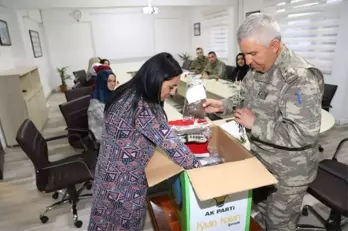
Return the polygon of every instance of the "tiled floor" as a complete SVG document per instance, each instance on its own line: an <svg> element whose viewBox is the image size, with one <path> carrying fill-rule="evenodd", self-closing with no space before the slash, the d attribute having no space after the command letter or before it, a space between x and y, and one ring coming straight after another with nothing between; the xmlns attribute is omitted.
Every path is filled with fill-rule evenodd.
<svg viewBox="0 0 348 231"><path fill-rule="evenodd" d="M73 225L69 206L65 205L61 209L52 211L48 215L50 219L47 224L41 224L39 220L39 214L42 208L54 202L50 195L43 195L38 192L36 188L34 170L33 165L20 148L6 149L5 164L4 181L0 182L0 231L60 231L77 230ZM49 109L49 119L43 131L45 138L47 138L63 134L66 126L57 105L65 101L64 95L57 93L50 96L48 101ZM325 149L323 157L331 157L339 141L344 137L348 137L348 126L336 127L321 136L321 143ZM65 139L49 143L50 160L54 160L76 153L67 143ZM79 217L84 223L83 227L79 230L86 230L88 222L90 210L90 200L85 200L78 203ZM310 196L306 196L304 203L311 204L320 209L327 215L327 209ZM341 150L347 154L341 157L344 162L348 163L348 144ZM153 230L149 217L147 216L145 228L146 231ZM314 223L313 219L309 218L306 222ZM174 101L169 104L176 105Z"/></svg>

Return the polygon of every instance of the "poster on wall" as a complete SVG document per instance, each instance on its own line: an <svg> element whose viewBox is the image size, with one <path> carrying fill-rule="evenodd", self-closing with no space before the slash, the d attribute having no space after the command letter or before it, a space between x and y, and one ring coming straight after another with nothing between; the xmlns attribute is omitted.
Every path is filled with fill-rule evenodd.
<svg viewBox="0 0 348 231"><path fill-rule="evenodd" d="M7 22L3 20L0 20L0 45L5 46L9 46L11 45L11 41L8 27Z"/></svg>
<svg viewBox="0 0 348 231"><path fill-rule="evenodd" d="M29 30L30 37L32 46L33 52L35 58L38 58L43 56L39 34L37 31Z"/></svg>
<svg viewBox="0 0 348 231"><path fill-rule="evenodd" d="M246 13L246 17L248 17L250 15L257 13L261 13L261 12L259 9L258 11L254 11L248 12Z"/></svg>
<svg viewBox="0 0 348 231"><path fill-rule="evenodd" d="M194 23L194 36L200 36L201 34L201 27L200 23Z"/></svg>

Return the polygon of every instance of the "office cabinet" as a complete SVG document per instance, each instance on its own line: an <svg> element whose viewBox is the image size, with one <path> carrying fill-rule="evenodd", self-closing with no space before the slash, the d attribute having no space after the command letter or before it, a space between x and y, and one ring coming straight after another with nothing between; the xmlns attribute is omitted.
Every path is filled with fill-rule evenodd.
<svg viewBox="0 0 348 231"><path fill-rule="evenodd" d="M7 146L12 146L17 144L15 139L17 131L19 127L25 119L29 118L39 130L42 130L48 117L48 110L46 105L46 101L40 79L39 72L37 67L22 67L0 72L0 120L3 133L4 134Z"/></svg>

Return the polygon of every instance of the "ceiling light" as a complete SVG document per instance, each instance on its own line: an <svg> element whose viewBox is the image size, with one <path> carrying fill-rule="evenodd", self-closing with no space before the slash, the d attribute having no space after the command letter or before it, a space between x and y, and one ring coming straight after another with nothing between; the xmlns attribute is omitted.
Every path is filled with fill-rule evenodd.
<svg viewBox="0 0 348 231"><path fill-rule="evenodd" d="M148 1L148 6L143 8L143 13L146 14L156 14L158 13L158 9L157 7L153 7L151 4L151 0Z"/></svg>

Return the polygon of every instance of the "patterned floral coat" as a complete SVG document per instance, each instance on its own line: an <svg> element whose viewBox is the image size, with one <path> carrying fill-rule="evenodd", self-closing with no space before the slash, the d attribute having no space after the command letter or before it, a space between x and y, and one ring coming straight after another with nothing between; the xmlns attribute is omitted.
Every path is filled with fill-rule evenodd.
<svg viewBox="0 0 348 231"><path fill-rule="evenodd" d="M145 201L148 187L145 172L145 168L153 153L156 145L161 147L173 161L186 169L201 167L198 161L190 151L173 132L168 125L164 111L160 105L156 105L151 107L144 101L140 101L136 110L133 110L134 95L130 94L112 105L108 113L105 118L105 127L103 131L101 146L96 169L93 190L93 201L88 231L119 231L124 230L137 231L143 229L145 213Z"/></svg>

